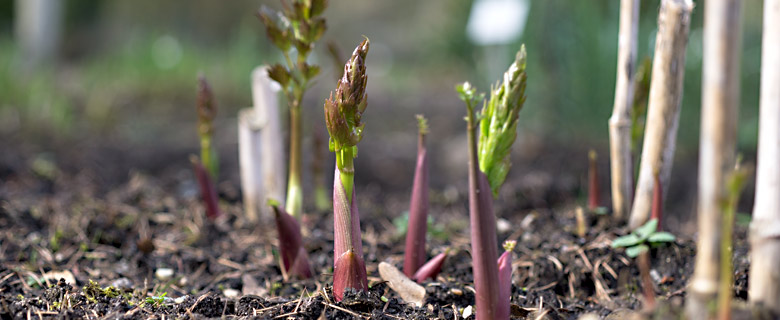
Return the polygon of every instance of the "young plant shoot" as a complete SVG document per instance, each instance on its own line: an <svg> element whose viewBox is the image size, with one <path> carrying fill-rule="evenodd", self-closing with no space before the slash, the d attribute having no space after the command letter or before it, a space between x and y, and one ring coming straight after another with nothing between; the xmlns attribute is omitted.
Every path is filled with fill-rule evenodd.
<svg viewBox="0 0 780 320"><path fill-rule="evenodd" d="M267 36L275 46L281 50L285 58L286 65L278 64L272 65L268 72L269 76L281 85L286 95L289 107L290 131L288 187L285 205L286 211L294 217L298 218L302 212L303 190L301 182L302 153L302 124L301 105L305 91L309 88L311 80L320 72L319 66L309 64L306 59L314 47L314 43L321 38L326 29L325 19L321 16L328 4L328 0L282 0L283 9L281 13L264 7L257 14L266 27ZM298 54L293 58L293 52Z"/></svg>
<svg viewBox="0 0 780 320"><path fill-rule="evenodd" d="M492 206L491 190L493 195L497 195L499 188L504 181L510 167L509 154L511 146L515 140L518 114L525 100L526 74L526 53L524 45L517 54L515 60L503 76L503 82L491 89L491 96L488 102L484 104L479 116L475 115L474 106L484 98L467 82L456 87L461 99L467 104L467 117L469 161L468 171L469 179L469 204L474 283L476 291L477 319L508 319L496 317L504 312L499 310L510 296L500 296L497 260L498 260L497 247L496 220ZM481 120L480 129L479 144L477 144L477 125Z"/></svg>
<svg viewBox="0 0 780 320"><path fill-rule="evenodd" d="M324 103L326 125L330 136L329 147L336 155L336 165L334 177L333 205L334 211L334 276L333 293L337 301L343 299L344 289L349 288L364 290L368 289L365 265L363 260L359 214L355 201L354 178L354 159L357 155L357 144L362 139L364 124L360 122L367 105L366 87L367 81L365 59L369 49L369 41L366 37L356 48L345 66L342 78L338 80L337 88Z"/></svg>
<svg viewBox="0 0 780 320"><path fill-rule="evenodd" d="M213 221L221 214L218 205L218 198L214 182L217 178L218 174L218 162L217 153L212 143L213 129L213 121L216 115L217 106L210 86L204 76L200 75L198 81L198 89L196 107L198 118L198 131L200 140L201 152L200 161L197 156L192 155L190 158L198 183L202 199L206 208L206 216Z"/></svg>
<svg viewBox="0 0 780 320"><path fill-rule="evenodd" d="M424 263L426 256L425 250L427 226L428 208L429 204L428 191L429 186L427 152L425 144L425 138L428 131L427 120L421 115L417 115L418 125L418 146L416 166L411 195L411 200L405 246L404 265L404 274L409 277L413 277L418 270Z"/></svg>
<svg viewBox="0 0 780 320"><path fill-rule="evenodd" d="M510 313L510 301L512 281L511 277L512 275L512 253L516 245L516 241L507 241L502 245L505 251L499 258L497 262L498 264L498 276L500 285L499 290L500 299L496 313L496 319L509 319Z"/></svg>
<svg viewBox="0 0 780 320"><path fill-rule="evenodd" d="M303 239L301 233L301 229L298 220L286 213L283 209L275 205L271 205L274 211L277 230L279 237L279 244L282 263L283 276L286 279L293 277L304 279L311 277L313 273L309 262L308 255L303 245Z"/></svg>
<svg viewBox="0 0 780 320"><path fill-rule="evenodd" d="M589 211L594 212L598 210L600 206L600 188L598 178L597 158L597 154L595 150L590 150L588 155L589 159L588 182L588 207Z"/></svg>
<svg viewBox="0 0 780 320"><path fill-rule="evenodd" d="M419 283L421 283L427 279L435 279L438 274L440 273L447 256L449 252L449 247L445 251L435 256L430 260L420 267L411 278Z"/></svg>

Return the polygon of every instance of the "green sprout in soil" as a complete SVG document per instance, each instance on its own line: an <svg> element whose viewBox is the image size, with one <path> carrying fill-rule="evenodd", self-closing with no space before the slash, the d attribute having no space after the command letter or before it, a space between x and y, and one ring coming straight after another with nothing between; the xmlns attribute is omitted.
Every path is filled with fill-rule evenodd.
<svg viewBox="0 0 780 320"><path fill-rule="evenodd" d="M164 293L158 295L154 295L150 297L146 297L144 301L146 305L150 305L154 307L158 307L162 306L165 301L167 293L168 292L162 292Z"/></svg>
<svg viewBox="0 0 780 320"><path fill-rule="evenodd" d="M509 314L508 310L502 310L510 306L503 301L508 301L510 297L501 295L498 273L498 262L496 220L493 210L493 196L498 196L498 190L503 183L510 168L509 153L516 136L518 114L525 100L526 74L526 51L523 45L513 62L503 76L503 82L492 88L490 98L484 105L480 113L476 116L474 108L484 98L468 82L458 85L456 89L461 99L466 103L467 111L468 148L469 156L468 172L469 180L469 204L474 283L476 291L476 306L478 319L495 319L499 315ZM480 135L478 144L477 139L478 124Z"/></svg>
<svg viewBox="0 0 780 320"><path fill-rule="evenodd" d="M722 234L720 249L720 286L718 293L719 319L729 319L731 312L732 286L734 282L733 277L733 267L732 263L733 253L733 230L737 207L743 189L752 170L748 168L741 166L741 155L737 157L737 163L734 170L727 176L726 187L727 197L722 204L723 211Z"/></svg>
<svg viewBox="0 0 780 320"><path fill-rule="evenodd" d="M367 106L366 84L367 80L365 59L369 49L369 40L367 38L358 45L345 65L343 76L338 82L336 89L325 102L324 109L326 124L330 137L329 147L336 155L336 166L334 176L333 207L334 211L334 275L333 292L337 301L343 299L344 289L351 288L365 291L368 287L365 265L363 258L359 214L355 199L354 178L355 173L354 160L357 155L357 144L362 140L364 124L360 121Z"/></svg>
<svg viewBox="0 0 780 320"><path fill-rule="evenodd" d="M120 296L120 291L112 286L101 288L98 283L90 279L87 284L81 289L87 299L87 300L93 303L97 303L100 299L109 298L107 299L114 298Z"/></svg>
<svg viewBox="0 0 780 320"><path fill-rule="evenodd" d="M304 93L310 87L311 81L320 71L320 66L309 64L307 60L314 47L315 42L321 38L326 29L325 19L321 16L328 5L328 0L282 0L283 11L278 12L263 6L257 15L265 25L268 38L283 53L286 64L273 64L268 71L269 77L280 84L287 98L290 122L289 155L289 168L285 211L298 219L302 212L303 196L303 187L301 183L303 128L301 110Z"/></svg>
<svg viewBox="0 0 780 320"><path fill-rule="evenodd" d="M663 244L674 242L676 239L674 235L669 232L657 231L658 225L658 219L652 219L635 230L631 233L613 240L612 245L613 248L626 248L626 255L633 258L648 250L652 247L657 247Z"/></svg>

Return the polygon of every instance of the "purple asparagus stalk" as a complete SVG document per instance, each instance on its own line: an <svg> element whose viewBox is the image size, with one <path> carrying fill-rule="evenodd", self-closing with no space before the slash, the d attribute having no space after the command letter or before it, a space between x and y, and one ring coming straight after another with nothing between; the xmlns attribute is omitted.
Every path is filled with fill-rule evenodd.
<svg viewBox="0 0 780 320"><path fill-rule="evenodd" d="M218 205L218 198L216 189L207 170L195 155L191 155L190 158L198 183L201 196L205 206L207 218L212 221L216 220L221 214Z"/></svg>
<svg viewBox="0 0 780 320"><path fill-rule="evenodd" d="M303 279L311 278L313 273L309 262L308 255L303 245L300 225L297 220L281 208L275 205L272 206L274 211L276 224L279 240L279 244L282 262L283 272L284 278L297 277Z"/></svg>
<svg viewBox="0 0 780 320"><path fill-rule="evenodd" d="M512 281L512 252L516 245L516 241L506 241L503 246L506 251L498 258L498 275L500 287L499 288L499 301L496 313L496 319L509 319L510 313L510 304Z"/></svg>
<svg viewBox="0 0 780 320"><path fill-rule="evenodd" d="M406 239L405 245L404 272L408 277L413 277L417 271L424 263L426 256L425 250L429 201L428 192L429 185L428 180L428 171L427 150L425 144L425 137L428 131L427 120L421 115L417 115L418 125L418 149L416 167L412 190Z"/></svg>
<svg viewBox="0 0 780 320"><path fill-rule="evenodd" d="M499 289L498 267L496 263L498 258L497 249L496 220L493 210L492 195L498 195L498 189L504 181L510 167L509 154L511 146L515 140L518 114L525 100L526 74L526 53L524 45L517 54L516 59L503 76L503 82L492 90L490 98L481 111L479 117L475 116L474 107L484 98L467 82L456 87L461 99L465 101L467 106L467 115L469 162L468 166L469 184L469 205L474 282L476 291L476 299L477 319L485 320L504 319L509 318L498 318L498 309L502 304ZM480 128L479 145L477 143L477 130L479 121Z"/></svg>
<svg viewBox="0 0 780 320"><path fill-rule="evenodd" d="M326 125L331 138L329 144L330 150L336 153L336 165L334 179L333 205L334 209L334 278L333 291L337 301L343 299L344 288L352 288L365 291L368 288L364 261L362 255L362 250L359 214L355 201L354 178L354 159L357 155L357 144L362 138L364 124L360 121L366 106L366 95L365 91L367 82L365 60L369 47L369 42L367 38L356 47L344 68L344 73L337 86L336 90L324 104Z"/></svg>

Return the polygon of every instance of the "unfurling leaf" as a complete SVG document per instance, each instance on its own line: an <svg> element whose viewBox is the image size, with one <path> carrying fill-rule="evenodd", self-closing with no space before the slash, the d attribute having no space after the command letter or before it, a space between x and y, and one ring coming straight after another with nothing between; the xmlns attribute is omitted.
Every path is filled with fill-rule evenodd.
<svg viewBox="0 0 780 320"><path fill-rule="evenodd" d="M516 133L518 114L522 108L525 101L526 76L526 52L523 45L517 53L515 60L503 76L503 81L496 87L492 89L489 101L484 105L480 115L479 160L480 170L485 173L488 178L494 196L498 195L498 189L506 179L511 163L509 159L510 149L516 138Z"/></svg>

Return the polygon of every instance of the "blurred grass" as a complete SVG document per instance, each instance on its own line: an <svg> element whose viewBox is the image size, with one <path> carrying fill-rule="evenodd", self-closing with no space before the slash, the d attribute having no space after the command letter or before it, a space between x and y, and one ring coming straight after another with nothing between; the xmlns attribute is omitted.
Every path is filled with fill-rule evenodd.
<svg viewBox="0 0 780 320"><path fill-rule="evenodd" d="M108 45L98 46L78 59L68 58L57 67L32 73L25 70L19 53L9 35L0 37L0 132L21 132L32 136L48 131L64 136L77 133L141 135L154 138L171 121L194 121L195 76L200 70L210 79L222 108L219 115L232 116L238 108L250 104L249 72L258 64L278 61L278 53L266 44L262 25L251 16L258 4L248 2L231 5L228 11L216 11L222 6L206 1L174 1L154 10L142 5L132 5L119 1L109 1L102 5L111 10L94 11L96 27L109 26ZM431 99L458 102L452 86L467 79L485 92L500 74L487 74L485 57L497 57L508 66L520 43L526 43L528 50L528 99L520 121L521 130L529 130L565 143L607 145L607 120L611 114L615 77L619 3L615 1L574 1L562 0L532 1L524 34L514 43L502 47L480 48L470 43L464 32L472 0L398 0L395 4L334 2L326 12L329 28L325 38L337 41L345 55L364 33L377 45L369 62L371 70L385 70L369 87L386 103L401 105L420 114ZM761 2L744 3L741 108L738 140L740 150L754 150L756 145L761 31ZM683 104L678 139L681 152L695 154L697 150L701 95L701 36L703 4L699 1L693 14L686 66ZM642 1L639 40L639 58L652 54L659 1ZM324 72L307 98L318 109L320 98L333 87L332 74ZM171 47L171 39L178 44L182 56L171 66L161 65L159 53L164 57ZM326 69L332 67L321 44L315 58ZM211 19L231 31L209 29ZM139 22L127 30L118 27L130 21ZM177 11L184 6L195 18ZM260 3L278 7L277 0ZM88 1L79 1L80 7L93 5ZM171 15L171 20L150 18ZM69 19L87 19L76 15ZM452 95L443 96L444 88Z"/></svg>
<svg viewBox="0 0 780 320"><path fill-rule="evenodd" d="M250 105L250 90L249 75L252 69L264 59L256 31L257 25L241 26L234 39L227 41L227 46L205 47L182 41L170 34L147 34L124 39L122 46L110 49L106 52L79 60L66 62L32 71L27 69L14 42L8 38L0 38L0 61L6 61L0 67L0 117L5 131L21 130L23 134L37 135L41 132L54 132L58 135L71 135L77 132L111 133L125 122L144 119L154 123L156 119L194 119L194 100L197 73L202 71L213 84L220 103L220 113L233 114L241 107Z"/></svg>

